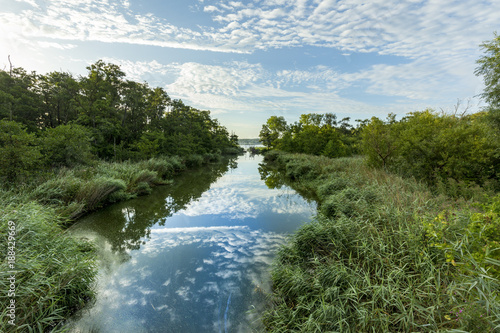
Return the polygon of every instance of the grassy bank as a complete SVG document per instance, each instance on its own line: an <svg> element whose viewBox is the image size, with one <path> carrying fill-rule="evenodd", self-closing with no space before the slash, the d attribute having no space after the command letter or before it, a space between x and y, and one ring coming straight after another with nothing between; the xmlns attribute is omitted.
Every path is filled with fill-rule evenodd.
<svg viewBox="0 0 500 333"><path fill-rule="evenodd" d="M362 158L330 158L269 152L265 157L286 179L288 184L300 191L310 192L318 201L318 214L314 221L301 228L280 251L272 271L273 289L270 308L264 317L265 328L274 332L434 332L441 331L492 332L500 328L500 307L498 295L500 223L500 197L484 201L481 206L462 200L452 200L444 196L435 196L423 184L367 167Z"/></svg>
<svg viewBox="0 0 500 333"><path fill-rule="evenodd" d="M78 217L112 203L150 193L152 186L170 183L173 175L187 168L191 168L218 161L221 156L215 153L205 155L192 155L181 158L177 157L156 158L144 161L115 163L99 161L89 165L62 169L41 175L29 185L20 185L14 188L0 190L0 204L3 208L0 212L0 246L4 251L5 255L0 265L2 276L0 280L0 288L4 291L0 299L0 311L1 315L0 332L55 332L63 330L61 323L72 314L93 298L93 285L96 272L94 245L69 237L63 230ZM8 307L15 300L15 312ZM12 318L16 326L8 324Z"/></svg>

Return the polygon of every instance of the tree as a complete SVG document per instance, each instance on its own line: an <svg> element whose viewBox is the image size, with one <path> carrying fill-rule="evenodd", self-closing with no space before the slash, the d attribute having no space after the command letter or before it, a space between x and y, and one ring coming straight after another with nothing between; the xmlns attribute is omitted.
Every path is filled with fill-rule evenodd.
<svg viewBox="0 0 500 333"><path fill-rule="evenodd" d="M367 155L369 163L376 166L386 167L389 161L393 156L397 147L397 143L396 142L398 138L395 132L394 123L394 115L389 115L388 122L384 122L376 117L372 117L370 123L365 126L362 133L362 144L364 153Z"/></svg>
<svg viewBox="0 0 500 333"><path fill-rule="evenodd" d="M92 157L91 150L91 144L92 138L90 130L80 125L74 124L68 125L61 125L54 128L50 128L44 131L41 141L42 142L41 149L48 164L53 165L73 167L78 164L85 164L89 162Z"/></svg>
<svg viewBox="0 0 500 333"><path fill-rule="evenodd" d="M79 93L80 87L77 81L69 73L57 72L52 72L46 75L40 75L38 78L38 89L41 96L42 117L44 122L44 127L55 127L62 124L66 124L77 119L76 99Z"/></svg>
<svg viewBox="0 0 500 333"><path fill-rule="evenodd" d="M493 108L500 108L500 35L499 37L495 31L493 40L481 44L481 48L485 51L486 54L476 61L479 66L475 71L476 76L482 75L485 83L485 90L481 95Z"/></svg>
<svg viewBox="0 0 500 333"><path fill-rule="evenodd" d="M121 70L119 66L101 61L100 60L88 67L88 76L80 78L80 94L77 100L80 109L78 123L93 129L94 144L94 148L100 157L107 158L115 156L116 146L119 142L123 129L121 125L124 113L120 113L120 105L122 105L122 91L124 87L123 77L126 75Z"/></svg>
<svg viewBox="0 0 500 333"><path fill-rule="evenodd" d="M14 121L0 120L0 175L6 177L7 180L11 182L15 181L19 176L26 175L38 165L42 156L36 143L36 139L33 133L27 133L23 125Z"/></svg>
<svg viewBox="0 0 500 333"><path fill-rule="evenodd" d="M288 129L286 121L283 116L277 117L279 116L271 116L263 126L259 135L260 140L266 147L271 148L276 147L278 141Z"/></svg>

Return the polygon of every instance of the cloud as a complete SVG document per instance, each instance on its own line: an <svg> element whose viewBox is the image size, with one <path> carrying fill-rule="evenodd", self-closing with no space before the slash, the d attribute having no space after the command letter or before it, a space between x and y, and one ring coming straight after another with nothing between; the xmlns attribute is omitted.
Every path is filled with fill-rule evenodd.
<svg viewBox="0 0 500 333"><path fill-rule="evenodd" d="M40 8L40 7L36 2L35 0L14 0L17 2L26 3L36 8Z"/></svg>
<svg viewBox="0 0 500 333"><path fill-rule="evenodd" d="M194 62L163 64L156 61L146 62L136 62L114 59L110 61L121 65L125 72L136 80L144 80L160 82L171 81L164 86L171 97L180 99L196 108L210 110L215 115L230 115L239 112L241 125L234 124L235 129L244 129L254 122L257 127L266 119L257 117L260 112L264 118L270 113L283 115L290 121L295 121L300 113L309 112L325 113L330 112L355 118L365 118L373 115L384 116L390 112L400 114L428 107L444 107L446 103L453 103L457 97L465 98L480 85L480 81L473 76L473 62L458 56L451 56L443 58L427 57L396 65L378 64L352 73L342 72L334 68L322 65L300 70L284 70L272 71L265 69L262 64L236 61L215 65L208 65ZM375 95L401 99L382 106L373 105L342 96L353 89ZM465 84L457 85L464 77L468 77Z"/></svg>
<svg viewBox="0 0 500 333"><path fill-rule="evenodd" d="M206 6L202 9L206 12L221 12L222 10L214 6Z"/></svg>
<svg viewBox="0 0 500 333"><path fill-rule="evenodd" d="M96 41L108 43L122 43L197 50L204 50L220 52L232 52L241 53L246 51L231 48L214 41L211 35L202 30L177 27L165 20L152 14L138 14L131 12L129 1L85 0L76 1L62 0L54 0L46 2L32 0L28 2L37 7L36 11L26 9L0 10L0 21L3 26L9 26L18 35L27 39L38 38L47 38L59 40L86 41Z"/></svg>
<svg viewBox="0 0 500 333"><path fill-rule="evenodd" d="M137 14L131 11L129 2L118 0L73 1L67 0L55 0L48 2L24 1L37 8L36 12L28 9L2 12L12 14L7 23L13 26L26 38L41 37L68 40L114 42L224 52L250 53L257 49L279 48L293 46L314 46L331 47L347 52L373 52L401 56L414 59L424 56L472 52L482 40L491 36L500 16L500 3L496 1L457 0L435 1L421 1L375 0L367 3L354 0L326 0L310 2L303 0L273 0L243 3L238 1L205 3L200 10L202 14L209 15L222 26L200 26L189 28L181 28L153 14Z"/></svg>
<svg viewBox="0 0 500 333"><path fill-rule="evenodd" d="M426 1L413 1L381 0L366 2L354 0L325 0L312 3L302 0L291 1L262 1L257 8L253 2L249 2L242 6L233 7L218 3L211 6L214 20L227 25L214 34L218 40L224 40L234 47L243 46L230 37L231 31L230 26L238 26L237 31L256 41L255 48L262 49L300 45L309 45L329 47L351 52L374 52L402 56L416 59L423 55L450 54L458 52L471 52L481 42L481 38L490 36L499 18L500 6L499 2L470 0Z"/></svg>

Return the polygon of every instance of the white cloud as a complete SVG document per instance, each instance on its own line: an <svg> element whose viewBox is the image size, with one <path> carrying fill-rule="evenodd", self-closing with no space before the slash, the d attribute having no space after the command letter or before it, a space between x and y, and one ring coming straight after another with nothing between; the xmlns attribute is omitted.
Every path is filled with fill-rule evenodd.
<svg viewBox="0 0 500 333"><path fill-rule="evenodd" d="M137 15L130 10L130 3L126 0L83 0L79 1L57 0L46 2L41 6L34 0L22 0L38 8L36 12L28 10L18 11L8 23L20 29L25 37L45 37L69 40L116 42L226 52L250 52L254 50L299 45L310 45L331 47L350 52L374 52L416 58L426 55L472 52L482 40L490 37L500 17L500 5L499 1L475 0L420 1L379 0L367 2L354 0L326 0L310 3L305 0L272 0L246 3L233 1L227 3L219 2L203 5L203 13L213 14L213 20L225 25L219 28L212 27L180 28L153 14Z"/></svg>
<svg viewBox="0 0 500 333"><path fill-rule="evenodd" d="M35 0L14 0L17 2L21 2L21 3L23 2L28 4L36 8L40 8L40 7L36 2Z"/></svg>
<svg viewBox="0 0 500 333"><path fill-rule="evenodd" d="M206 12L220 12L223 11L218 8L214 6L205 6L203 10Z"/></svg>

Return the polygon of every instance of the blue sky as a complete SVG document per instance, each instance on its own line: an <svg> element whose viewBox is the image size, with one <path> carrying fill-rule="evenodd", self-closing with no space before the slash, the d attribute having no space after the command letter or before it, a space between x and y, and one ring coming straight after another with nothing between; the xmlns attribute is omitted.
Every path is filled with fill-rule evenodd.
<svg viewBox="0 0 500 333"><path fill-rule="evenodd" d="M403 116L408 112L430 108L451 112L459 98L465 104L470 100L471 110L478 110L482 104L476 96L483 91L482 79L474 76L475 62L481 55L480 43L493 38L493 34L500 26L500 1L466 0L244 0L240 1L194 0L0 0L0 67L7 70L9 54L13 65L42 73L53 71L67 71L76 76L86 74L86 66L100 59L120 65L129 78L165 88L169 95L199 109L208 110L225 126L242 138L257 137L262 125L270 115L284 116L287 121L294 123L302 113L336 113L339 118L365 119L375 116L383 118L390 112Z"/></svg>

